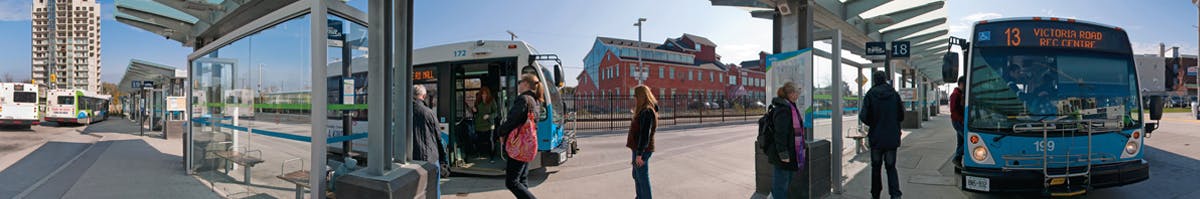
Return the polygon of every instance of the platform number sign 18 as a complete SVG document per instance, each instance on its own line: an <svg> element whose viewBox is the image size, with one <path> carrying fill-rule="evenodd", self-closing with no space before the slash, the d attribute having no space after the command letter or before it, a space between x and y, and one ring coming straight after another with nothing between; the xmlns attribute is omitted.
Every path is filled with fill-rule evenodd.
<svg viewBox="0 0 1200 199"><path fill-rule="evenodd" d="M910 53L910 43L907 41L895 41L893 42L892 43L892 57L909 57Z"/></svg>

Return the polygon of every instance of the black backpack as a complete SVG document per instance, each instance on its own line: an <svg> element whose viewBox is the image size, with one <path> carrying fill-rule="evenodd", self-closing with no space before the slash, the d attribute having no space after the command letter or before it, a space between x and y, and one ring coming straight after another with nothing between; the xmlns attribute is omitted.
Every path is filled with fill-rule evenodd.
<svg viewBox="0 0 1200 199"><path fill-rule="evenodd" d="M773 116L776 111L774 105L769 106L767 111L758 121L758 131L757 140L759 145L758 147L762 150L768 154L773 154L774 131L773 124Z"/></svg>

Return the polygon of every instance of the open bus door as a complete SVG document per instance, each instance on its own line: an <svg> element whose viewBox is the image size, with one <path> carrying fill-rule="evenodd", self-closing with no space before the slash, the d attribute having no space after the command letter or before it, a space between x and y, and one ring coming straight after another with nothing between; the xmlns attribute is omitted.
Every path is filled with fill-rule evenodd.
<svg viewBox="0 0 1200 199"><path fill-rule="evenodd" d="M414 67L416 71L430 71L432 78L420 78L413 83L425 86L430 94L426 102L438 115L439 125L446 128L441 137L448 156L442 160L448 162L444 166L451 172L481 175L503 175L506 164L503 154L499 152L498 142L493 139L496 133L486 134L475 130L474 108L478 102L477 95L483 87L488 87L492 92L497 111L492 122L496 127L502 121L513 96L516 96L514 83L516 78L516 58L501 58L499 59L475 60L459 62L439 63Z"/></svg>

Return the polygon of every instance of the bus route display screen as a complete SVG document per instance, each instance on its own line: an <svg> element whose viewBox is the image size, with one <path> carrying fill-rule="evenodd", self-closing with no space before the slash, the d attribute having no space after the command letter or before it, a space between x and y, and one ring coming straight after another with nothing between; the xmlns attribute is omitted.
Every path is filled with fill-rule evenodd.
<svg viewBox="0 0 1200 199"><path fill-rule="evenodd" d="M1041 21L1028 20L1024 21L1012 21L990 22L976 25L973 35L974 47L1029 47L1060 48L1102 51L1120 53L1131 53L1127 36L1124 31L1112 28L1083 23L1059 21Z"/></svg>

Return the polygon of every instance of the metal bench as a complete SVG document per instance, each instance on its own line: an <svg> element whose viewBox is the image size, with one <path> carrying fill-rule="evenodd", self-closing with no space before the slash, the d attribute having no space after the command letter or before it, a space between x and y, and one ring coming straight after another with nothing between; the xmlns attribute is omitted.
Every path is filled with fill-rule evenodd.
<svg viewBox="0 0 1200 199"><path fill-rule="evenodd" d="M230 167L228 167L229 163L232 163L246 167L244 170L244 185L250 185L251 181L251 168L258 164L263 163L262 154L261 150L240 150L243 152L239 152L235 150L229 150L227 151L217 151L213 152L214 155L222 159L227 166L224 171L225 175L229 173ZM258 156L252 156L255 152Z"/></svg>
<svg viewBox="0 0 1200 199"><path fill-rule="evenodd" d="M306 188L311 189L311 186L309 184L309 171L305 170L304 163L303 159L299 158L295 158L287 160L281 163L280 170L280 175L276 176L278 178L287 182L294 184L296 188L295 191L295 197L298 199L304 198L304 191ZM289 162L294 162L300 165L294 170L287 170L287 166Z"/></svg>
<svg viewBox="0 0 1200 199"><path fill-rule="evenodd" d="M855 127L851 127L852 129L852 133L847 133L846 138L854 139L856 143L855 146L855 153L860 154L869 151L869 146L866 141L867 135L865 128L861 124Z"/></svg>

